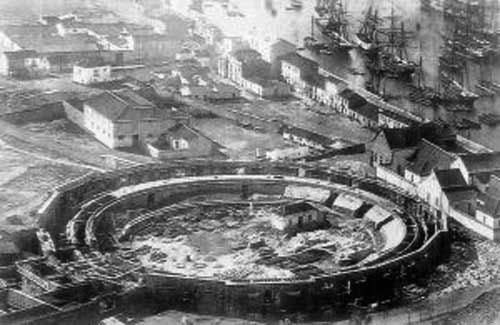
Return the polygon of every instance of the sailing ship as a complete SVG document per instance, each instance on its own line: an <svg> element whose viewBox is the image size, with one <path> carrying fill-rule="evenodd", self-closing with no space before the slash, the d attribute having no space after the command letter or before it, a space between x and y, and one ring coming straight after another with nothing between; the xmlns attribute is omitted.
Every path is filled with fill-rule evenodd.
<svg viewBox="0 0 500 325"><path fill-rule="evenodd" d="M366 66L373 73L385 77L397 79L411 79L418 66L417 64L409 59L407 49L407 41L412 36L412 32L406 32L404 23L397 24L393 5L391 9L390 26L386 28L380 26L381 20L373 9L368 11L367 18L368 20L363 23L362 28L357 35L358 39L362 40L370 50L366 52L367 56Z"/></svg>
<svg viewBox="0 0 500 325"><path fill-rule="evenodd" d="M369 6L360 27L359 31L355 34L354 39L361 50L365 51L369 51L373 49L378 43L377 34L377 27L381 25L381 20L378 14L378 9L374 8L373 3L369 5Z"/></svg>
<svg viewBox="0 0 500 325"><path fill-rule="evenodd" d="M314 20L321 33L328 41L330 49L348 51L354 48L354 44L350 41L348 33L348 22L346 16L347 13L341 0L318 0L317 5L315 9L319 17Z"/></svg>

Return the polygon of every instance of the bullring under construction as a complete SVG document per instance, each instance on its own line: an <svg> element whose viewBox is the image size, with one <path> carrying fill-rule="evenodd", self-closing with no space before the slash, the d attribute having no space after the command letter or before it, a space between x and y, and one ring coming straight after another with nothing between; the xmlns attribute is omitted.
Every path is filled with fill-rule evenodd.
<svg viewBox="0 0 500 325"><path fill-rule="evenodd" d="M110 310L124 308L139 296L147 296L163 307L207 314L257 318L300 312L320 319L343 313L348 305L392 306L400 299L403 287L432 273L447 250L447 224L432 209L420 200L375 179L358 177L317 165L249 162L198 162L194 161L142 166L105 173L93 173L67 183L57 189L39 212L41 231L39 235L44 256L20 261L16 266L23 279L23 291L35 293L46 305L37 312L28 307L0 317L10 321L28 316L41 324L75 320L83 313L105 313ZM59 297L60 305L53 303L55 297Z"/></svg>

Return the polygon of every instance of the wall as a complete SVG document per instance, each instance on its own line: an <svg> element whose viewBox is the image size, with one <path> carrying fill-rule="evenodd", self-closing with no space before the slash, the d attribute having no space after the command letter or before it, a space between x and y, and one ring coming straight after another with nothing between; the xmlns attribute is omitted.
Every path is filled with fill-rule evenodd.
<svg viewBox="0 0 500 325"><path fill-rule="evenodd" d="M79 110L75 107L68 103L68 102L65 101L62 103L66 117L66 118L83 129L87 129L85 127L83 112Z"/></svg>
<svg viewBox="0 0 500 325"><path fill-rule="evenodd" d="M425 278L444 257L447 251L446 233L439 231L426 241L421 238L412 247L413 251L392 257L373 265L312 278L305 280L282 281L278 280L234 281L221 282L212 280L174 277L164 274L156 275L155 281L150 287L160 300L174 303L180 303L180 307L210 312L219 311L232 315L247 315L263 313L272 313L281 308L307 312L320 312L324 308L341 311L345 309L347 304L361 298L368 302L372 302L396 299L399 286L411 283L417 278ZM137 184L158 179L191 175L237 174L282 175L313 177L353 185L390 199L411 214L416 214L416 199L404 196L398 188L393 188L382 182L366 178L356 179L349 175L330 171L322 168L298 164L274 164L255 162L199 162L195 160L188 162L173 162L169 164L140 166L104 174L91 175L61 187L60 203L64 202L64 211L60 211L58 216L49 217L61 224L78 210L79 202L85 201L98 193L130 184ZM243 183L240 181L235 184L222 181L220 177L216 182L208 182L202 186L187 186L181 183L174 187L168 186L160 190L154 189L155 196L154 201L163 204L172 204L190 195L206 192L208 187L212 192L223 191L232 193L243 192ZM120 209L125 209L129 206L145 206L148 202L148 191L129 195L126 201L120 203ZM271 177L269 181L276 184L276 189L264 183L256 185L250 182L252 189L260 187L265 190L283 191L283 187L287 182L278 177ZM95 234L93 223L89 221L86 227L91 231L86 234ZM58 230L48 229L54 233ZM263 297L270 297L268 301Z"/></svg>
<svg viewBox="0 0 500 325"><path fill-rule="evenodd" d="M27 110L16 112L1 114L0 119L4 120L11 123L18 124L22 124L34 122L38 122L51 121L64 118L66 117L63 105L61 102L55 102L57 103L46 104L39 107Z"/></svg>
<svg viewBox="0 0 500 325"><path fill-rule="evenodd" d="M453 218L462 225L467 228L491 240L500 240L500 229L494 229L476 220L470 216L452 208L449 208L449 217Z"/></svg>
<svg viewBox="0 0 500 325"><path fill-rule="evenodd" d="M399 175L395 173L390 170L380 166L376 166L376 176L382 180L387 182L388 183L403 189L412 195L416 195L416 189L415 185L411 183Z"/></svg>

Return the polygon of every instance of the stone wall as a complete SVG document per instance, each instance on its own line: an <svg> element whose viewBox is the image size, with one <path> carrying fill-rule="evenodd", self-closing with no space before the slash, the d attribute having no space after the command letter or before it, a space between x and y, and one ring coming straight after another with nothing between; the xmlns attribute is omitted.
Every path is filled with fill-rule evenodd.
<svg viewBox="0 0 500 325"><path fill-rule="evenodd" d="M23 124L35 122L41 122L52 121L57 119L61 119L66 117L63 106L61 102L55 102L57 103L46 104L39 107L21 111L1 114L0 119L4 120L11 123L18 124Z"/></svg>

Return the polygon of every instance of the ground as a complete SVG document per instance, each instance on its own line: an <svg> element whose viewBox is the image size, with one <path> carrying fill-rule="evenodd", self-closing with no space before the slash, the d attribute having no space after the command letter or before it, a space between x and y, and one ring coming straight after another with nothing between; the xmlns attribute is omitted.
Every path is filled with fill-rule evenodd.
<svg viewBox="0 0 500 325"><path fill-rule="evenodd" d="M346 259L355 264L383 245L369 231L360 219L346 221L338 217L338 224L333 226L326 222L316 224L316 228L295 234L290 233L287 223L288 219L280 214L280 206L267 205L255 207L251 205L246 207L217 206L195 210L171 217L164 224L156 226L153 234L136 235L130 244L145 267L158 268L167 272L185 274L191 276L205 276L226 279L292 278L298 276L307 276L340 269Z"/></svg>
<svg viewBox="0 0 500 325"><path fill-rule="evenodd" d="M222 118L203 118L194 120L194 126L202 132L226 148L230 158L235 159L256 159L257 150L263 154L268 150L284 147L286 143L278 133L265 133L247 129L236 125L232 121Z"/></svg>
<svg viewBox="0 0 500 325"><path fill-rule="evenodd" d="M34 213L50 195L55 187L75 178L90 172L101 171L108 169L106 162L101 156L106 155L117 156L133 163L150 161L149 158L110 150L66 119L41 123L32 123L21 126L17 126L0 121L0 201L4 204L0 205L0 228L5 231L12 232L34 226L36 222Z"/></svg>

